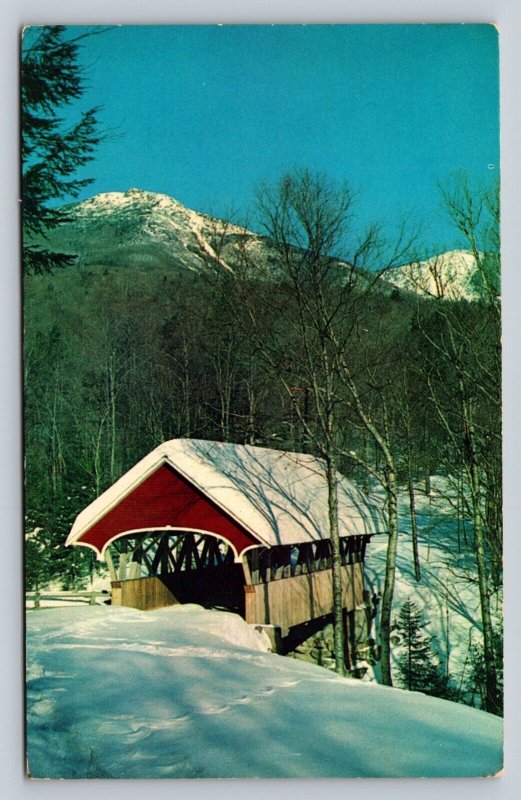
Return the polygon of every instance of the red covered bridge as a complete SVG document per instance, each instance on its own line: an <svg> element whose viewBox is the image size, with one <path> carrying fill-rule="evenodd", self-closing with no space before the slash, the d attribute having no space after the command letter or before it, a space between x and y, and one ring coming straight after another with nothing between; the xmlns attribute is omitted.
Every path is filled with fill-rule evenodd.
<svg viewBox="0 0 521 800"><path fill-rule="evenodd" d="M327 483L324 463L313 456L234 444L182 439L162 443L78 515L66 544L90 547L110 566L113 603L145 609L180 602L192 602L236 610L250 623L280 625L283 637L294 627L325 616L332 611L332 571L327 504ZM365 547L371 535L384 530L379 512L351 482L338 475L338 497L345 609L350 612L363 602L363 566Z"/></svg>

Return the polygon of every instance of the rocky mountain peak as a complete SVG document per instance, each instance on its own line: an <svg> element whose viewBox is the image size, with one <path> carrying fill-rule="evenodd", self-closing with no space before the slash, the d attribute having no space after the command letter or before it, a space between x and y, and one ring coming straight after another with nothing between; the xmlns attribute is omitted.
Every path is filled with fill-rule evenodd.
<svg viewBox="0 0 521 800"><path fill-rule="evenodd" d="M261 240L257 235L241 227L190 209L171 196L130 187L127 191L101 193L67 207L68 220L50 233L49 240L54 248L77 255L80 264L120 266L129 265L148 267L172 265L198 271L209 259L226 269L231 269L225 258L230 249L230 239L239 236L249 241Z"/></svg>

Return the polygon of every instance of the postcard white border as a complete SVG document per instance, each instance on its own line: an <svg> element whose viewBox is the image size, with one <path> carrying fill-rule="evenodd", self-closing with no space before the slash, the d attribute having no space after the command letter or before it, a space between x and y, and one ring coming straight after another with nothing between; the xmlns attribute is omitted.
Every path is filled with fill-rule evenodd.
<svg viewBox="0 0 521 800"><path fill-rule="evenodd" d="M307 0L252 0L242 3L232 0L147 0L91 0L72 3L67 0L5 0L0 13L0 147L0 223L2 260L0 264L0 533L2 545L1 676L0 787L4 796L14 800L32 797L56 800L72 796L78 800L92 797L134 800L151 791L156 798L171 797L197 800L225 795L231 800L247 797L260 800L266 795L307 800L324 793L331 800L348 797L367 800L407 800L419 797L472 800L521 797L521 759L519 755L521 708L518 672L521 591L515 568L521 563L521 505L519 485L521 442L521 313L520 203L521 183L519 152L521 139L519 98L521 5L517 0L442 0L430 3L419 0ZM507 603L507 663L506 774L501 780L422 780L372 780L168 781L26 781L23 772L23 722L21 560L21 457L20 322L17 119L18 30L23 23L103 24L208 23L246 23L497 22L500 29L502 84L502 137L504 338L505 504Z"/></svg>

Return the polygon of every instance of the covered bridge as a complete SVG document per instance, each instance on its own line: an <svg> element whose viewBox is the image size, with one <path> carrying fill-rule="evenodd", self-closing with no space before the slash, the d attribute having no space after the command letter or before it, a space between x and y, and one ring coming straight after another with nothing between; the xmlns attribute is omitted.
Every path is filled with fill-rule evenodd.
<svg viewBox="0 0 521 800"><path fill-rule="evenodd" d="M113 603L145 609L180 602L193 602L235 610L251 623L279 626L284 637L292 628L332 613L332 565L328 518L328 490L324 462L312 456L243 445L178 438L157 447L79 514L65 544L92 547L100 560L106 560L111 574ZM345 610L353 611L363 601L363 564L366 546L371 535L384 530L378 509L345 477L338 475L339 529L341 544Z"/></svg>

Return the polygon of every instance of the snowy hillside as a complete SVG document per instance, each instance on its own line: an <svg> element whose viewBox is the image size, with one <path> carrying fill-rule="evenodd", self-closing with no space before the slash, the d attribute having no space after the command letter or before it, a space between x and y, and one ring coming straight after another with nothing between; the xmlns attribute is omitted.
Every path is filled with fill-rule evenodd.
<svg viewBox="0 0 521 800"><path fill-rule="evenodd" d="M121 608L48 609L29 613L27 633L28 683L28 765L32 777L112 777L116 778L175 777L291 777L478 776L495 774L502 766L502 720L464 706L416 694L339 677L321 668L265 652L266 641L235 615L185 605L147 613Z"/></svg>
<svg viewBox="0 0 521 800"><path fill-rule="evenodd" d="M385 275L385 280L399 288L408 290L427 297L445 298L451 300L458 300L462 299L473 300L477 299L477 293L472 284L472 279L476 269L476 260L471 252L459 250L454 250L437 255L425 260L415 262L391 269Z"/></svg>
<svg viewBox="0 0 521 800"><path fill-rule="evenodd" d="M197 271L208 261L228 270L227 256L231 254L239 240L243 246L265 250L266 244L262 237L234 224L191 210L167 195L133 189L124 192L103 193L64 208L68 219L57 228L49 231L47 243L50 248L78 255L80 265L162 267L179 267Z"/></svg>
<svg viewBox="0 0 521 800"><path fill-rule="evenodd" d="M454 509L446 498L449 491L447 479L436 476L431 479L432 486L431 495L427 497L417 486L416 503L421 580L416 582L412 552L411 525L408 497L403 489L399 496L399 536L393 618L397 617L400 606L410 597L422 611L427 631L440 661L451 676L453 686L470 702L464 688L471 669L471 648L482 642L480 606L478 586L475 576L475 561L472 551L472 526L468 520L458 522ZM387 540L383 535L372 538L366 554L365 583L370 592L381 596L384 581ZM491 597L491 612L496 617L495 626L499 628L502 615L502 596L496 594ZM392 651L394 663L399 652L398 641Z"/></svg>

